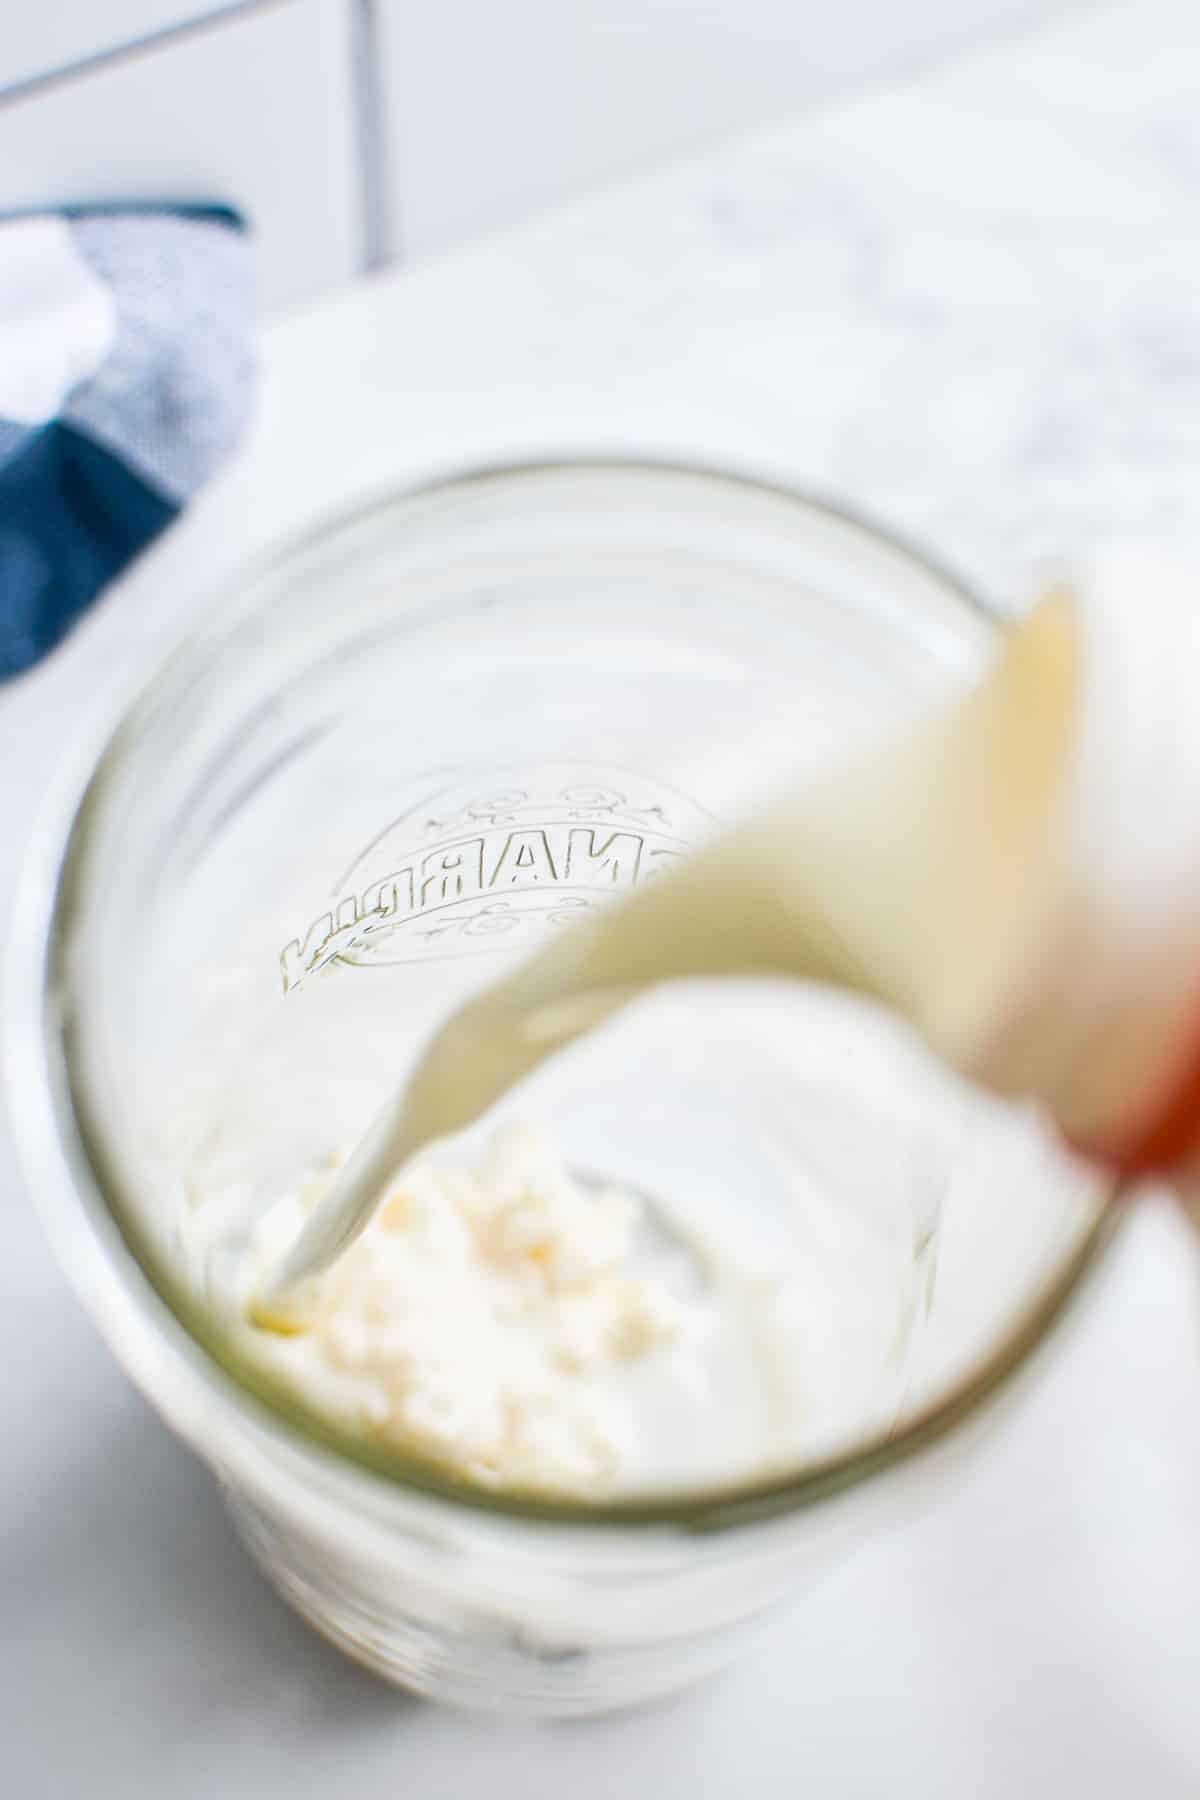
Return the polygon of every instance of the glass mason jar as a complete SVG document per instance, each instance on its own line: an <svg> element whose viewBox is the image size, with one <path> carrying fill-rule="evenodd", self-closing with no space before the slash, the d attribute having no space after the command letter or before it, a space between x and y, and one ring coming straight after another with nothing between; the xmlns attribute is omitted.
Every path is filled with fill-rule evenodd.
<svg viewBox="0 0 1200 1800"><path fill-rule="evenodd" d="M844 1293L865 1245L891 1259L902 1326L852 1409L830 1412L767 1467L724 1461L721 1411L699 1409L704 1476L598 1498L482 1490L428 1459L317 1412L229 1333L177 1254L191 1209L220 1183L263 1205L316 1159L354 1140L448 1008L608 894L665 870L728 811L972 677L993 644L995 625L956 581L899 543L837 510L755 482L663 465L582 462L488 470L385 500L245 576L144 692L38 847L21 892L8 1013L9 1073L28 1177L67 1271L132 1379L220 1476L244 1539L276 1585L321 1631L388 1677L434 1697L509 1713L582 1714L647 1699L707 1673L835 1552L973 1437L1100 1259L1114 1229L1113 1193L1026 1114L967 1093L881 1019L790 983L663 999L589 1064L548 1072L541 1101L572 1160L627 1180L740 1255L778 1265L834 1243ZM820 1412L820 1344L812 1333L815 1410Z"/></svg>

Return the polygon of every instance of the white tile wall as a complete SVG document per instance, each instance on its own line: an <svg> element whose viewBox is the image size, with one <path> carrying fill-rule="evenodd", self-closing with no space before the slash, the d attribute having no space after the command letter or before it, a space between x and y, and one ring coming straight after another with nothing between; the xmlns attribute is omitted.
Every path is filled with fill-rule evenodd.
<svg viewBox="0 0 1200 1800"><path fill-rule="evenodd" d="M1069 0L701 0L0 0L0 210L73 200L186 196L229 199L254 214L261 236L262 297L268 308L306 296L362 268L367 214L374 251L428 252L713 138L805 109L848 84L892 72L984 34L1039 19ZM11 85L98 53L108 56L25 89ZM130 49L133 41L183 24L191 29Z"/></svg>
<svg viewBox="0 0 1200 1800"><path fill-rule="evenodd" d="M231 202L250 214L258 234L260 298L267 309L292 302L348 276L360 266L362 206L355 149L348 0L289 0L229 16L197 30L0 102L0 210L119 199L207 199Z"/></svg>
<svg viewBox="0 0 1200 1800"><path fill-rule="evenodd" d="M4 20L0 32L0 92L164 31L245 3L245 0L0 0Z"/></svg>
<svg viewBox="0 0 1200 1800"><path fill-rule="evenodd" d="M728 132L805 108L839 85L885 69L893 69L988 31L1043 16L1054 8L1040 0L734 0L377 0L391 151L396 237L407 251L423 252L499 224L591 184Z"/></svg>

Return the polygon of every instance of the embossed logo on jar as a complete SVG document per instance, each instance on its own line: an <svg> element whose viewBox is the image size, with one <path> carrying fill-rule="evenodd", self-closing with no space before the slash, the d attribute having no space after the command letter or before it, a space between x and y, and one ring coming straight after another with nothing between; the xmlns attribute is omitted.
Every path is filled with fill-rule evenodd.
<svg viewBox="0 0 1200 1800"><path fill-rule="evenodd" d="M328 906L280 950L280 968L285 993L329 964L386 965L484 950L500 938L567 925L615 891L655 878L686 853L707 818L702 809L684 797L631 777L625 786L577 781L509 787L464 800L444 789L437 804L404 815L385 830L355 859Z"/></svg>

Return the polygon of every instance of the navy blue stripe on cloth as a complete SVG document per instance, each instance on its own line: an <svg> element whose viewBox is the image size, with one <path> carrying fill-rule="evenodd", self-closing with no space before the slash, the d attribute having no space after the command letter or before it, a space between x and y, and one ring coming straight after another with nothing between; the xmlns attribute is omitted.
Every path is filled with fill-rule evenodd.
<svg viewBox="0 0 1200 1800"><path fill-rule="evenodd" d="M0 470L0 679L29 667L57 643L108 580L175 518L180 507L141 479L130 468L74 426L55 419L30 431L28 440Z"/></svg>

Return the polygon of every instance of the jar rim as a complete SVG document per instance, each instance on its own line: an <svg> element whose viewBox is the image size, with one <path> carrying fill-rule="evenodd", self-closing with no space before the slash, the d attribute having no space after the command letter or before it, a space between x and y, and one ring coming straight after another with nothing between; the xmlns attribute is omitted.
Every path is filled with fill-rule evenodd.
<svg viewBox="0 0 1200 1800"><path fill-rule="evenodd" d="M1002 619L961 579L913 543L840 504L754 474L668 459L590 456L495 463L385 493L288 541L227 579L202 631L189 631L92 756L64 772L21 875L10 947L5 1056L21 1161L60 1262L128 1373L200 1452L216 1453L214 1424L220 1417L219 1461L232 1472L241 1451L252 1461L265 1450L301 1452L339 1484L362 1477L407 1494L451 1503L466 1514L583 1528L668 1527L718 1532L803 1511L899 1468L946 1439L1009 1386L1087 1285L1121 1226L1120 1185L1108 1189L1095 1216L981 1360L905 1423L786 1470L708 1488L595 1501L481 1488L416 1455L369 1444L323 1418L222 1338L200 1306L149 1255L119 1198L119 1182L86 1106L64 1006L67 949L79 897L80 871L101 790L126 757L136 753L137 709L151 702L178 659L193 655L208 631L228 630L239 590L395 505L491 483L551 476L562 472L691 478L771 501L853 533L930 580L973 621L998 628Z"/></svg>

